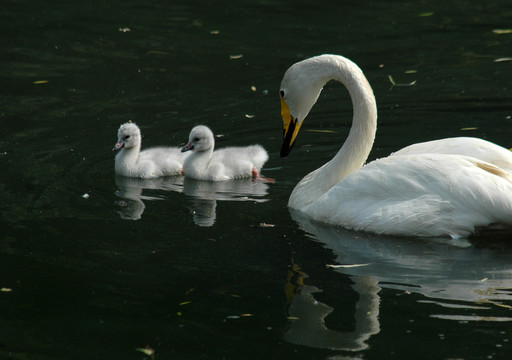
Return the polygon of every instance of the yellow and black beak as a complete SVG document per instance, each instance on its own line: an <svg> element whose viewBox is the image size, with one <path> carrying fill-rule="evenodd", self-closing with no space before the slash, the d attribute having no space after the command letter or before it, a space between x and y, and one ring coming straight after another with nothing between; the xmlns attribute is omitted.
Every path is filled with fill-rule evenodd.
<svg viewBox="0 0 512 360"><path fill-rule="evenodd" d="M281 157L287 157L292 149L301 126L301 123L298 123L297 119L292 116L289 108L287 104L283 98L281 98L281 114L283 121L284 128L283 129L283 142L280 154Z"/></svg>

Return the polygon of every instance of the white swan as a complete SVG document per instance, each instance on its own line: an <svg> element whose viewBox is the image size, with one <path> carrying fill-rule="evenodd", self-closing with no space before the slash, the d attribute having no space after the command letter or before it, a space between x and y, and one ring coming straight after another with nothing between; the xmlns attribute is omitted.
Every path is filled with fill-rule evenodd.
<svg viewBox="0 0 512 360"><path fill-rule="evenodd" d="M284 139L281 153L283 157L288 155L304 120L315 103L324 85L331 80L336 80L344 84L348 90L353 104L353 122L347 139L334 158L318 169L305 176L293 190L288 205L319 221L357 230L386 234L434 237L449 236L453 238L468 237L478 228L494 225L507 228L512 226L512 152L484 140L473 138L452 138L411 145L387 157L363 165L371 150L376 131L377 119L376 103L372 90L363 73L352 61L338 55L321 55L294 64L286 71L281 84L281 112L284 124Z"/></svg>
<svg viewBox="0 0 512 360"><path fill-rule="evenodd" d="M200 125L193 128L190 133L189 141L182 150L184 152L191 150L194 152L184 161L184 172L185 176L193 179L219 181L251 177L259 178L261 168L268 158L268 154L262 146L258 145L253 145L245 147L232 147L220 149L214 151L215 142L213 132L206 126Z"/></svg>
<svg viewBox="0 0 512 360"><path fill-rule="evenodd" d="M112 151L119 151L115 158L115 170L116 174L128 177L147 178L154 178L164 176L182 175L183 163L188 154L182 154L179 148L165 147L158 147L147 149L141 152L141 133L139 127L134 123L129 122L121 125L118 131L118 140Z"/></svg>

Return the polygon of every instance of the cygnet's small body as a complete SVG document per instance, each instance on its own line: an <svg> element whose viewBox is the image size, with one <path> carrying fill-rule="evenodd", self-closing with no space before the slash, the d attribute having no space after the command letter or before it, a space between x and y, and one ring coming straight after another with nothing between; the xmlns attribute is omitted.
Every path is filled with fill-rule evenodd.
<svg viewBox="0 0 512 360"><path fill-rule="evenodd" d="M118 131L118 140L113 149L115 151L119 151L115 158L115 170L116 174L128 177L147 178L155 178L165 176L183 175L183 163L188 154L183 154L178 147L156 147L145 150L141 152L141 133L139 127L134 123L126 123L121 125Z"/></svg>
<svg viewBox="0 0 512 360"><path fill-rule="evenodd" d="M183 168L185 177L201 180L220 181L252 177L259 178L261 168L268 159L268 155L265 149L259 145L252 145L244 147L230 147L217 150L214 151L215 142L213 133L207 126L199 125L192 129L189 136L189 141L181 151L184 152L191 150L192 154L185 160Z"/></svg>

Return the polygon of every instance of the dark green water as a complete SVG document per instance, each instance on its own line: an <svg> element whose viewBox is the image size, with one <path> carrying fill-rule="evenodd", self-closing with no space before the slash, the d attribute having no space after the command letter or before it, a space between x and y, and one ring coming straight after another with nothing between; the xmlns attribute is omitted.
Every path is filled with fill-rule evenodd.
<svg viewBox="0 0 512 360"><path fill-rule="evenodd" d="M294 152L287 160L279 158L281 126L278 89L284 70L296 61L325 52L345 55L361 65L374 89L379 108L379 128L371 159L382 157L410 143L444 137L466 135L481 137L512 148L512 61L512 34L492 31L511 28L512 6L509 1L433 1L429 2L285 1L206 2L196 1L5 1L0 4L0 289L0 357L8 359L141 359L149 357L135 348L153 347L156 359L509 359L512 349L512 248L507 239L475 239L465 248L433 241L376 237L313 224L289 212L286 205L289 194L301 177L329 159L338 149L350 126L351 104L344 90L329 84L305 124ZM143 146L184 143L192 126L206 123L220 136L217 147L261 143L271 154L263 173L277 183L230 182L222 185L172 179L128 181L114 177L112 148L119 125L129 119L139 123L144 136ZM371 264L355 268L326 268L326 264ZM388 74L400 85L416 81L414 86L391 86Z"/></svg>

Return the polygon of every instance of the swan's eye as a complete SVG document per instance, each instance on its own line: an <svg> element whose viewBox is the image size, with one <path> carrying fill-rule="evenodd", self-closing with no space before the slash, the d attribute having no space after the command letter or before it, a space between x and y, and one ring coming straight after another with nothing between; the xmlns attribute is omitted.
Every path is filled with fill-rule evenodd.
<svg viewBox="0 0 512 360"><path fill-rule="evenodd" d="M126 140L130 138L130 135L126 135L124 138L124 140Z"/></svg>
<svg viewBox="0 0 512 360"><path fill-rule="evenodd" d="M280 90L280 94L281 98L284 98L285 94L284 90Z"/></svg>
<svg viewBox="0 0 512 360"><path fill-rule="evenodd" d="M197 142L201 139L199 137L195 137L193 140L195 142Z"/></svg>

